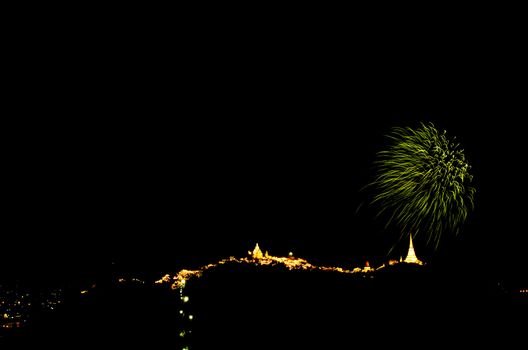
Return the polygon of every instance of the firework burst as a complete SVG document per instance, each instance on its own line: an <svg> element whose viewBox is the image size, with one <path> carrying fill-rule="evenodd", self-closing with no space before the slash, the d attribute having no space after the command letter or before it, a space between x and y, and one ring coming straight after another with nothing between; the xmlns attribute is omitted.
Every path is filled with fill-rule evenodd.
<svg viewBox="0 0 528 350"><path fill-rule="evenodd" d="M470 186L473 177L469 174L470 167L465 158L464 152L455 141L448 138L445 131L440 132L431 124L423 124L418 128L393 128L391 133L387 136L390 142L386 150L378 152L375 163L376 173L375 180L368 186L374 189L373 204L379 204L378 216L386 217L386 228L390 225L394 225L401 229L402 234L426 235L428 244L432 241L437 248L442 232L453 232L457 235L461 225L466 219L469 211L473 208L474 188Z"/></svg>

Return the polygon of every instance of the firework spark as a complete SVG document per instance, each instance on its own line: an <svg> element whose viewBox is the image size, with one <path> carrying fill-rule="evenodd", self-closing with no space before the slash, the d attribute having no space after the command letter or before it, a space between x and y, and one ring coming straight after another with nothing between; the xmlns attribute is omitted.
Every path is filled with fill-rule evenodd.
<svg viewBox="0 0 528 350"><path fill-rule="evenodd" d="M427 245L432 241L437 248L442 233L448 231L458 234L461 225L466 219L469 211L473 208L475 188L471 187L472 177L469 172L470 168L467 162L463 151L455 141L448 138L445 131L440 132L431 124L421 124L421 128L393 128L388 137L390 141L388 148L378 153L375 163L377 174L375 180L368 186L374 189L372 204L379 204L378 217L386 218L386 228L390 225L394 225L401 229L402 235L411 233L415 236L420 233L427 236Z"/></svg>

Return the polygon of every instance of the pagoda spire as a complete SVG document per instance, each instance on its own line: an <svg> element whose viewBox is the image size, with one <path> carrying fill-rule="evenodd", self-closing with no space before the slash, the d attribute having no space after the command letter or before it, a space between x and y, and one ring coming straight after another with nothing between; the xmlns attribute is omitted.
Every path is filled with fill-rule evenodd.
<svg viewBox="0 0 528 350"><path fill-rule="evenodd" d="M263 257L262 251L261 250L258 244L259 243L257 243L252 253L252 257L255 259L262 259Z"/></svg>
<svg viewBox="0 0 528 350"><path fill-rule="evenodd" d="M412 263L416 264L423 265L423 262L419 260L416 256L413 244L412 237L412 233L410 236L410 240L408 252L406 257L403 261L403 262L408 263Z"/></svg>

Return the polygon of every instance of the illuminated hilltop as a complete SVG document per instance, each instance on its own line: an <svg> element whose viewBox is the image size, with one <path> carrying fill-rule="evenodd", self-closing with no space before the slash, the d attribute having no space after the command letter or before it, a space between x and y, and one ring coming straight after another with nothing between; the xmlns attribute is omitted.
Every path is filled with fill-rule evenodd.
<svg viewBox="0 0 528 350"><path fill-rule="evenodd" d="M257 243L253 251L248 251L248 257L238 258L232 256L226 259L222 259L216 263L211 263L194 270L183 269L173 277L167 274L154 283L169 283L172 281L171 289L176 289L185 287L186 282L192 278L198 278L202 276L203 272L227 264L245 264L269 266L282 266L290 270L330 271L345 274L369 273L385 268L385 263L376 268L371 267L368 260L364 267L356 267L351 270L340 267L317 266L310 263L306 260L298 257L294 257L292 252L289 253L288 257L280 257L271 255L266 251L263 255L262 251ZM387 265L393 265L400 263L423 265L423 262L417 258L414 249L411 238L407 256L404 261L390 260Z"/></svg>
<svg viewBox="0 0 528 350"><path fill-rule="evenodd" d="M340 341L340 336L349 334L350 328L359 328L359 321L376 324L376 316L393 309L395 314L400 314L401 301L417 293L421 295L429 295L425 286L425 274L417 278L413 266L420 267L413 249L405 259L393 260L379 266L373 266L367 262L361 267L346 268L333 266L319 266L295 255L291 252L285 256L274 256L256 244L253 250L247 252L247 256L238 258L232 256L193 270L183 269L173 276L167 274L155 283L169 285L179 293L179 316L181 324L177 334L182 347L211 348L208 342L213 341L216 348L247 348L245 342L239 338L240 333L255 339L266 339L269 348L284 348L283 339L294 341L291 348L305 348L310 343L308 335L320 339L327 334L340 334L331 341ZM399 273L390 273L389 265L400 265L403 269L395 268ZM266 312L247 313L256 306ZM199 279L196 283L189 281ZM341 324L343 318L348 320Z"/></svg>

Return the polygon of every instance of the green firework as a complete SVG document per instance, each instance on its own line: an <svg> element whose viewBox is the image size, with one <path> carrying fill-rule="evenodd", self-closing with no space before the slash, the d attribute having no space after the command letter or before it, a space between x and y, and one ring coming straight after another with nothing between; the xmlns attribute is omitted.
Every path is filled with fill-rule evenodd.
<svg viewBox="0 0 528 350"><path fill-rule="evenodd" d="M388 136L390 143L386 149L378 153L375 163L376 173L375 180L369 185L375 190L372 202L381 205L378 215L386 218L386 226L395 225L401 229L402 234L426 235L428 245L432 240L437 248L442 233L448 231L457 234L461 225L466 219L469 211L473 208L474 188L470 186L473 177L469 172L470 168L463 151L455 141L448 139L445 131L440 132L431 124L422 124L418 129L394 127Z"/></svg>

